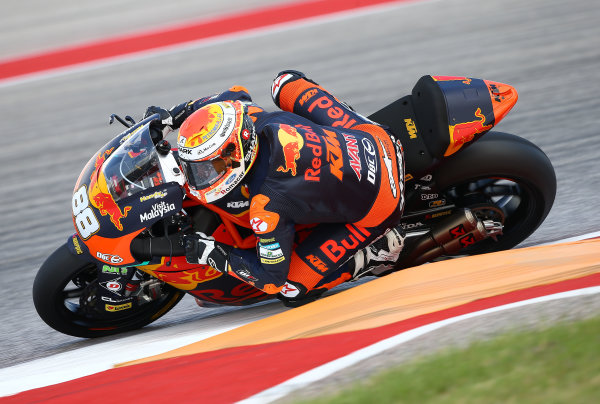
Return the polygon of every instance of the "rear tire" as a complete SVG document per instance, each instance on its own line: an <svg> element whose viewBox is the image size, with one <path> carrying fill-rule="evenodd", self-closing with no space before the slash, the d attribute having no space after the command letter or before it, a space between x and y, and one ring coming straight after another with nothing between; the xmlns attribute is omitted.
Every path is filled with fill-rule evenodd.
<svg viewBox="0 0 600 404"><path fill-rule="evenodd" d="M501 217L504 223L503 235L498 237L497 241L487 239L461 252L461 254L478 254L509 249L519 244L532 234L542 223L552 207L556 193L556 178L553 166L544 152L535 145L527 140L511 134L499 132L490 132L479 140L445 161L436 170L434 178L441 193L450 196L456 206L470 208L481 219L495 220Z"/></svg>
<svg viewBox="0 0 600 404"><path fill-rule="evenodd" d="M37 274L33 286L33 299L36 310L44 322L61 333L84 338L91 338L111 335L140 328L156 320L173 308L185 294L181 291L165 284L162 288L163 293L156 299L148 303L118 312L94 316L93 310L85 310L80 299L87 288L97 283L97 269L95 264L85 261L71 253L65 243L57 249L43 264ZM96 304L102 302L90 302Z"/></svg>

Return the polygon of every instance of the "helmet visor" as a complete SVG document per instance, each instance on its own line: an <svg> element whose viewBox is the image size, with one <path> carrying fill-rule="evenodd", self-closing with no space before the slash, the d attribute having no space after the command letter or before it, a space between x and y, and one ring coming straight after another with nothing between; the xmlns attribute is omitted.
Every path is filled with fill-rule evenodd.
<svg viewBox="0 0 600 404"><path fill-rule="evenodd" d="M225 160L221 158L216 158L209 161L189 161L181 160L182 167L185 172L189 185L193 188L197 190L205 189L213 184L225 174L228 168L228 166Z"/></svg>

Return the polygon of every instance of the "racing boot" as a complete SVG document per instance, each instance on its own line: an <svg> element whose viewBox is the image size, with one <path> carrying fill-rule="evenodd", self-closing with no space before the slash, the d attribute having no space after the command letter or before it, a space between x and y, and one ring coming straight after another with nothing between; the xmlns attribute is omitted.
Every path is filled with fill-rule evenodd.
<svg viewBox="0 0 600 404"><path fill-rule="evenodd" d="M305 87L305 86L321 88L316 82L306 77L304 73L294 70L285 70L279 73L278 73L272 84L271 91L273 101L280 108L291 112L293 109L293 103L296 99L282 101L280 97L280 91L284 85L292 85L292 87ZM284 105L286 104L290 104L291 101L292 106ZM283 101L283 107L280 103Z"/></svg>
<svg viewBox="0 0 600 404"><path fill-rule="evenodd" d="M370 245L359 251L352 257L348 263L348 268L351 272L352 276L351 281L356 280L366 275L379 275L392 270L403 249L405 236L404 231L400 228L393 228L376 240Z"/></svg>

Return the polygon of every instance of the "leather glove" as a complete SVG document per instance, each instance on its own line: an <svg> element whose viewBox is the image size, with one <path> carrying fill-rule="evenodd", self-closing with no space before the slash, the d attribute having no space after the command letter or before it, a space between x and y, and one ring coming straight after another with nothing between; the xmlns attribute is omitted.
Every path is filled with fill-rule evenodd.
<svg viewBox="0 0 600 404"><path fill-rule="evenodd" d="M186 261L191 264L209 265L220 272L226 272L229 270L228 255L229 246L215 241L213 237L208 236L202 232L198 232L190 235L185 235L183 239L186 253Z"/></svg>
<svg viewBox="0 0 600 404"><path fill-rule="evenodd" d="M157 113L160 115L160 122L165 126L172 126L173 124L173 119L170 113L170 112L163 108L155 106L149 106L146 110L143 117L144 119Z"/></svg>

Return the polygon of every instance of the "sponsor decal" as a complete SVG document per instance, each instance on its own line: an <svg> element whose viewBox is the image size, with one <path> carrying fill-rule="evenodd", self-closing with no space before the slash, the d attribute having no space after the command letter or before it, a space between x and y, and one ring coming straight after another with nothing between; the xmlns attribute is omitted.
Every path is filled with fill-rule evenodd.
<svg viewBox="0 0 600 404"><path fill-rule="evenodd" d="M454 239L458 238L466 234L466 230L463 224L459 224L448 231L453 240Z"/></svg>
<svg viewBox="0 0 600 404"><path fill-rule="evenodd" d="M312 266L314 268L323 273L327 271L327 269L328 269L326 265L320 258L316 256L311 254L306 257L306 259Z"/></svg>
<svg viewBox="0 0 600 404"><path fill-rule="evenodd" d="M266 264L276 264L285 261L285 257L280 257L278 258L271 259L269 258L261 258L261 263Z"/></svg>
<svg viewBox="0 0 600 404"><path fill-rule="evenodd" d="M432 180L432 176L433 175L430 174L426 175L420 178L420 180L428 182Z"/></svg>
<svg viewBox="0 0 600 404"><path fill-rule="evenodd" d="M257 145L257 137L253 135L249 149L244 158L245 163L248 163L253 160L258 150ZM252 129L253 133L255 131L254 126Z"/></svg>
<svg viewBox="0 0 600 404"><path fill-rule="evenodd" d="M129 270L125 267L116 267L107 265L103 265L102 269L102 273L111 273L117 275L126 275L128 271Z"/></svg>
<svg viewBox="0 0 600 404"><path fill-rule="evenodd" d="M105 254L97 251L96 256L97 258L105 262L113 264L118 264L122 262L123 262L123 258L118 255Z"/></svg>
<svg viewBox="0 0 600 404"><path fill-rule="evenodd" d="M437 199L439 195L437 193L433 193L429 194L424 193L422 194L421 195L421 200L428 200Z"/></svg>
<svg viewBox="0 0 600 404"><path fill-rule="evenodd" d="M409 230L420 227L424 226L423 223L419 222L415 222L417 223L402 223L401 225L404 230Z"/></svg>
<svg viewBox="0 0 600 404"><path fill-rule="evenodd" d="M333 101L327 96L322 96L315 100L311 104L308 108L308 112L310 113L317 107L321 109L327 109L327 114L330 118L334 119L330 126L335 127L351 128L356 123L356 119L350 119L350 117L342 108L338 107L333 107Z"/></svg>
<svg viewBox="0 0 600 404"><path fill-rule="evenodd" d="M267 243L274 242L275 240L275 238L269 238L267 239L259 238L259 242L262 243Z"/></svg>
<svg viewBox="0 0 600 404"><path fill-rule="evenodd" d="M117 277L116 279L109 281L104 282L100 282L100 285L104 288L116 294L120 294L118 292L122 289L122 285L118 282L119 280Z"/></svg>
<svg viewBox="0 0 600 404"><path fill-rule="evenodd" d="M250 201L248 200L244 201L232 201L227 203L227 208L239 209L240 208L249 207L250 205Z"/></svg>
<svg viewBox="0 0 600 404"><path fill-rule="evenodd" d="M297 165L296 161L300 158L300 150L304 145L304 139L295 128L289 125L281 124L278 133L278 139L283 149L284 161L284 165L280 165L277 169L278 172L290 172L294 177L297 173Z"/></svg>
<svg viewBox="0 0 600 404"><path fill-rule="evenodd" d="M132 308L132 303L130 302L127 303L119 305L105 304L105 310L111 312L115 312L120 311L127 310Z"/></svg>
<svg viewBox="0 0 600 404"><path fill-rule="evenodd" d="M431 201L429 203L429 207L431 208L440 207L446 205L446 200L444 199L439 199L441 200Z"/></svg>
<svg viewBox="0 0 600 404"><path fill-rule="evenodd" d="M244 279L254 282L258 281L258 279L252 275L248 269L246 268L242 268L234 270L235 273Z"/></svg>
<svg viewBox="0 0 600 404"><path fill-rule="evenodd" d="M286 282L283 287L282 289L279 293L284 296L290 298L296 297L300 292L298 288L290 283Z"/></svg>
<svg viewBox="0 0 600 404"><path fill-rule="evenodd" d="M284 83L293 77L293 75L291 74L283 74L275 79L272 85L271 92L273 100L275 100L280 90Z"/></svg>
<svg viewBox="0 0 600 404"><path fill-rule="evenodd" d="M493 124L484 125L486 118L481 112L481 108L477 108L474 114L477 119L469 122L459 123L458 124L449 126L450 140L450 144L444 155L449 156L457 151L466 143L471 142L476 134L482 133L492 128Z"/></svg>
<svg viewBox="0 0 600 404"><path fill-rule="evenodd" d="M476 243L477 240L473 234L468 234L463 237L459 239L459 241L462 247L465 248L472 245Z"/></svg>
<svg viewBox="0 0 600 404"><path fill-rule="evenodd" d="M227 182L233 181L228 185L224 184L224 186L214 189L216 190L211 191L206 194L206 199L208 203L210 203L221 198L219 195L224 195L228 193L240 183L244 177L243 175L233 175Z"/></svg>
<svg viewBox="0 0 600 404"><path fill-rule="evenodd" d="M339 181L342 181L343 173L343 160L342 153L339 141L337 138L336 133L324 129L325 135L325 139L327 154L326 158L329 165L331 174L335 176Z"/></svg>
<svg viewBox="0 0 600 404"><path fill-rule="evenodd" d="M144 202L149 200L152 199L161 199L167 196L167 192L163 190L164 191L157 191L149 195L144 196L140 197L140 202Z"/></svg>
<svg viewBox="0 0 600 404"><path fill-rule="evenodd" d="M283 256L283 252L280 247L279 243L273 243L275 244L264 245L260 245L259 243L259 255L262 257L270 259L274 259L279 258Z"/></svg>
<svg viewBox="0 0 600 404"><path fill-rule="evenodd" d="M430 214L431 215L426 215L426 219L431 219L439 217L444 216L450 215L452 212L452 210L449 210L441 212Z"/></svg>
<svg viewBox="0 0 600 404"><path fill-rule="evenodd" d="M72 243L73 243L76 254L80 255L83 254L83 251L77 237L73 235L72 239Z"/></svg>
<svg viewBox="0 0 600 404"><path fill-rule="evenodd" d="M250 219L250 223L252 228L255 233L262 233L267 232L268 228L269 227L267 223L261 219L257 217Z"/></svg>
<svg viewBox="0 0 600 404"><path fill-rule="evenodd" d="M361 159L359 154L359 150L358 143L356 139L353 135L347 134L343 134L345 140L349 158L350 162L350 166L355 173L359 181L361 180L362 164Z"/></svg>
<svg viewBox="0 0 600 404"><path fill-rule="evenodd" d="M405 125L410 139L416 139L417 137L417 129L415 124L413 120L409 118L405 119L404 118Z"/></svg>
<svg viewBox="0 0 600 404"><path fill-rule="evenodd" d="M362 141L365 159L367 166L367 180L374 185L375 185L376 174L377 170L377 160L376 155L375 146L368 138L363 138Z"/></svg>
<svg viewBox="0 0 600 404"><path fill-rule="evenodd" d="M110 221L114 224L117 229L121 231L123 230L123 226L120 220L126 218L128 213L132 207L128 206L124 207L122 211L114 200L112 195L106 193L98 192L92 199L92 203L99 211L102 216L108 215L110 217Z"/></svg>
<svg viewBox="0 0 600 404"><path fill-rule="evenodd" d="M325 146L326 160L330 168L331 174L335 176L339 181L343 181L343 159L339 141L335 133L329 130L323 129L325 136L320 138L309 126L297 125L297 127L304 130L304 134L306 138L306 147L310 149L314 157L311 161L311 168L306 169L304 178L308 181L320 182L320 170L322 163L321 157L323 153L323 149L321 145L321 138L324 142Z"/></svg>
<svg viewBox="0 0 600 404"><path fill-rule="evenodd" d="M392 192L393 197L396 198L397 196L397 191L396 182L393 176L392 160L389 156L385 146L382 141L378 139L382 148L383 152L383 159L386 169L388 176L389 182Z"/></svg>
<svg viewBox="0 0 600 404"><path fill-rule="evenodd" d="M101 193L98 181L106 185L106 181L103 175L99 173L99 169L110 154L114 148L111 148L103 153L99 154L95 162L95 169L90 176L89 191L89 203L97 209L103 217L104 216L109 215L111 223L120 231L124 230L120 220L126 218L128 213L132 207L130 206L126 206L121 210L114 200L111 194L102 192ZM82 237L85 239L88 237Z"/></svg>
<svg viewBox="0 0 600 404"><path fill-rule="evenodd" d="M307 168L304 176L305 180L310 181L320 181L319 174L320 176L320 169L322 162L321 160L322 152L321 140L319 136L317 136L313 129L307 126L298 126L303 129L305 134L307 143L307 147L311 150L313 157L311 161L311 168Z"/></svg>
<svg viewBox="0 0 600 404"><path fill-rule="evenodd" d="M302 106L309 100L317 94L318 90L316 87L305 92L302 96L299 101L299 104Z"/></svg>
<svg viewBox="0 0 600 404"><path fill-rule="evenodd" d="M336 240L332 239L328 240L320 246L320 250L333 262L336 263L345 255L348 250L354 250L358 247L360 243L366 241L366 237L371 236L370 232L363 228L346 223L346 227L350 232L343 238L341 240L337 239Z"/></svg>
<svg viewBox="0 0 600 404"><path fill-rule="evenodd" d="M173 203L170 204L163 201L163 202L153 204L150 212L146 212L140 215L140 222L144 222L158 217L162 218L165 214L176 210L175 204Z"/></svg>

